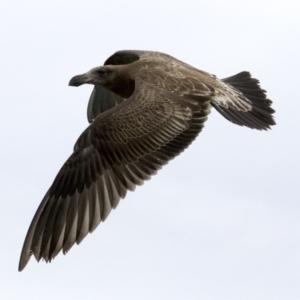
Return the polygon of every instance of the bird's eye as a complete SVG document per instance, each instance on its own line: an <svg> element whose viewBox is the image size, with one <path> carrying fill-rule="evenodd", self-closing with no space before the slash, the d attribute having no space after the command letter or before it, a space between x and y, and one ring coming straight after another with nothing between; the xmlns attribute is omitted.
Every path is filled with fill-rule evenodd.
<svg viewBox="0 0 300 300"><path fill-rule="evenodd" d="M106 73L106 71L102 69L100 69L99 71L98 69L98 74L101 75L105 75Z"/></svg>

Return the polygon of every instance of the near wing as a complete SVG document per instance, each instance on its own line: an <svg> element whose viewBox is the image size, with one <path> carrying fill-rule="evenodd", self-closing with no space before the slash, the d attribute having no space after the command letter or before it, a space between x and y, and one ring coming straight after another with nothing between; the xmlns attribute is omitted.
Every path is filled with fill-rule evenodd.
<svg viewBox="0 0 300 300"><path fill-rule="evenodd" d="M186 148L195 138L201 130L210 110L210 104L206 102L195 106L189 103L188 99L174 98L174 95L162 91L138 79L133 95L124 102L98 116L92 124L82 133L74 147L74 152L62 167L39 207L32 221L25 240L20 259L19 270L24 269L32 253L38 261L42 258L50 262L62 249L65 254L73 246L75 242L80 243L88 233L93 231L100 223L106 219L112 208L116 208L120 199L125 197L127 190L133 190L157 172L160 168Z"/></svg>

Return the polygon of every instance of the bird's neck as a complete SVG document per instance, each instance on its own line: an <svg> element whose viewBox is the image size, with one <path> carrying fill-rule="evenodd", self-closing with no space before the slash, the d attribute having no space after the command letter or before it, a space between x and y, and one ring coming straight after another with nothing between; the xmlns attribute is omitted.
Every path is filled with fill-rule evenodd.
<svg viewBox="0 0 300 300"><path fill-rule="evenodd" d="M106 88L107 88L114 93L126 99L130 97L131 96L133 92L135 87L135 83L134 79L131 78L130 73L127 72L127 68L126 65L122 65L118 66L114 66L114 69L116 73L116 76L113 81L107 84Z"/></svg>

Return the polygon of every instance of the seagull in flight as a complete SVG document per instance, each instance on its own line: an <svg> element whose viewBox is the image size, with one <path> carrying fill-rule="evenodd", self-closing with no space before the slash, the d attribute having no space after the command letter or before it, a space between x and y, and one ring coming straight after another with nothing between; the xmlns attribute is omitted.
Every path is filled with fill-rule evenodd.
<svg viewBox="0 0 300 300"><path fill-rule="evenodd" d="M32 255L39 261L43 259L48 263L61 251L66 254L75 243L79 244L89 232L93 232L101 221L105 220L112 210L116 208L121 198L125 197L128 190L133 192L137 185L141 185L172 159L185 150L195 139L202 130L212 108L216 109L221 115L234 124L260 130L266 130L276 123L273 118L272 101L266 98L266 91L260 88L259 81L251 76L248 71L223 79L218 79L215 75L205 72L163 53L158 52L125 50L116 52L106 60L103 66L96 67L84 74L73 77L69 82L69 86L79 86L83 84L93 84L94 88L89 101L87 115L90 124L77 140L72 154L61 168L43 199L34 216L25 239L19 263L19 272L24 269Z"/></svg>

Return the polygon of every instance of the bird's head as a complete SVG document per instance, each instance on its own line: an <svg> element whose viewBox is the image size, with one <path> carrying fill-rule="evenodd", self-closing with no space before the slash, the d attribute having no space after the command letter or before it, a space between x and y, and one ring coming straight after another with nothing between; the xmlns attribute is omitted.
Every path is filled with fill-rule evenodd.
<svg viewBox="0 0 300 300"><path fill-rule="evenodd" d="M91 84L96 85L107 86L112 82L114 81L117 75L114 69L109 66L101 66L92 69L86 73L79 75L75 76L70 80L69 85L70 86L75 86L77 87L83 84Z"/></svg>

